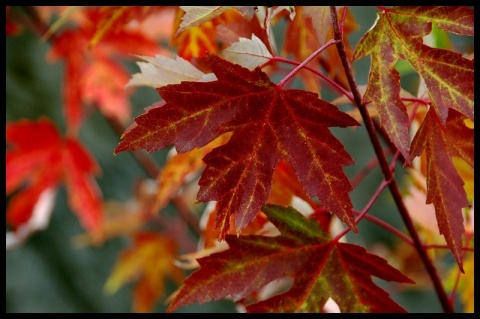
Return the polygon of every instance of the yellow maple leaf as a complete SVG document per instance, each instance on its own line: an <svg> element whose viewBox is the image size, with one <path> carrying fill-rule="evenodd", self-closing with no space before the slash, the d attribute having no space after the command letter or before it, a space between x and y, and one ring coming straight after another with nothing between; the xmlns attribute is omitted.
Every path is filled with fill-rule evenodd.
<svg viewBox="0 0 480 319"><path fill-rule="evenodd" d="M171 198L176 194L183 185L188 182L190 176L197 173L205 167L205 163L202 161L203 157L215 148L226 143L232 134L227 133L214 140L202 148L197 148L185 153L176 154L169 158L167 162L163 167L157 179L158 189L155 203L151 212L155 213L166 205Z"/></svg>
<svg viewBox="0 0 480 319"><path fill-rule="evenodd" d="M184 278L184 272L174 264L174 259L177 254L177 248L174 240L165 236L151 232L140 232L135 234L133 241L133 246L127 249L121 253L113 270L106 282L104 286L104 291L109 294L113 294L121 287L128 282L136 281L133 294L133 311L138 312L151 312L156 302L164 296L166 280L169 276L179 285Z"/></svg>
<svg viewBox="0 0 480 319"><path fill-rule="evenodd" d="M194 58L204 57L208 53L217 53L219 49L219 45L217 43L217 34L216 25L224 25L242 20L243 18L242 14L235 9L230 9L210 20L205 21L198 25L191 26L177 34L174 35L171 40L171 46L176 47L178 56L190 61ZM175 17L173 30L178 30L185 12L179 8Z"/></svg>
<svg viewBox="0 0 480 319"><path fill-rule="evenodd" d="M464 261L463 266L465 274L461 274L456 264L452 265L445 283L447 289L452 289L457 279L457 276L461 275L458 285L457 289L460 297L460 299L464 306L464 313L474 313L474 254L470 253L466 257Z"/></svg>

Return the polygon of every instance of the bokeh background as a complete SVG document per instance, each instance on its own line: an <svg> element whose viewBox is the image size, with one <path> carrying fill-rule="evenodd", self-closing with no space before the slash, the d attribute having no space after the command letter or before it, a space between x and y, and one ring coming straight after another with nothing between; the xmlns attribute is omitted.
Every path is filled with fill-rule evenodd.
<svg viewBox="0 0 480 319"><path fill-rule="evenodd" d="M37 232L18 248L6 251L6 313L75 313L79 312L102 313L122 313L131 311L131 292L133 284L126 285L113 295L103 293L103 287L114 265L120 251L130 245L127 238L117 238L109 240L101 246L77 248L72 244L72 238L84 232L67 204L65 188L60 187L49 226L45 231ZM44 59L50 44L41 41L37 35L24 31L20 35L6 37L6 121L14 121L22 118L37 119L41 116L51 117L61 131L65 132L61 92L63 67L61 63L50 64ZM127 152L114 157L113 150L120 140L106 120L96 111L87 119L80 133L80 138L83 143L96 158L103 171L97 180L105 198L126 201L131 197L135 182L140 178L149 177ZM358 164L344 169L351 178L375 155L365 131L362 126L353 134L339 130L334 131ZM387 283L378 282L392 293L392 298L411 312L441 312L441 307L434 293L427 290L397 290ZM348 236L348 240L370 249L381 243L387 247L395 244L397 239L386 231L371 223L365 221L359 224L359 235ZM383 177L377 168L350 194L355 208L360 209L365 205ZM378 216L392 225L401 229L403 225L387 191L385 191L371 210L372 214ZM350 36L352 48L373 24L378 10L371 7L351 7L360 28ZM141 115L145 108L159 99L154 89L138 88L132 96L133 116ZM225 300L181 308L178 312L236 312L233 302ZM369 58L354 62L357 83L366 84L368 75ZM414 93L418 84L418 76L411 74L402 80L402 86ZM160 166L164 163L166 151L151 154ZM280 48L282 40L283 28L281 24L275 28L275 36ZM132 74L138 72L137 66L132 62L126 64ZM156 306L155 312L165 312L167 306L160 302ZM396 175L402 183L403 177L400 165ZM175 286L169 283L167 295L174 291ZM322 95L328 100L328 90Z"/></svg>

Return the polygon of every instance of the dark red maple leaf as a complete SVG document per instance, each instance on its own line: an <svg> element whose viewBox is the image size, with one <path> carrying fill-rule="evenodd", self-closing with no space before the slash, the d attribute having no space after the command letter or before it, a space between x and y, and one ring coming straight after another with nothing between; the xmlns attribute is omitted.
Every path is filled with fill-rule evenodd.
<svg viewBox="0 0 480 319"><path fill-rule="evenodd" d="M328 299L332 298L338 305L341 312L405 312L405 310L393 301L386 292L375 284L370 277L375 276L384 280L405 283L414 282L388 264L386 260L369 253L362 247L330 240L316 220L307 218L294 209L268 203L262 209L269 219L280 231L281 235L274 237L252 235L239 237L227 235L226 240L230 249L198 259L201 268L191 274L176 293L167 311L171 312L181 307L195 302L200 303L230 297L236 302L250 296L274 280L287 277L293 278L293 283L289 290L259 302L248 304L246 308L247 312L321 312Z"/></svg>
<svg viewBox="0 0 480 319"><path fill-rule="evenodd" d="M427 156L427 204L433 203L440 232L445 238L460 268L463 269L462 237L464 233L464 224L462 212L462 208L470 206L463 186L464 182L454 167L452 160L453 156L460 157L473 168L474 164L474 131L466 126L464 122L467 117L451 108L446 123L442 124L441 120L432 107L428 112L422 124L418 130L412 142L411 153L413 157L420 156L425 149Z"/></svg>
<svg viewBox="0 0 480 319"><path fill-rule="evenodd" d="M357 45L354 56L356 61L370 54L372 60L367 89L363 98L364 103L371 102L376 106L382 123L392 141L403 155L407 163L410 162L408 148L409 141L408 126L408 118L405 106L400 97L400 75L394 66L399 59L407 60L416 72L423 78L434 109L441 120L445 123L449 109L453 108L474 120L474 61L464 57L459 53L443 49L433 48L424 44L423 38L432 31L432 23L436 23L440 29L456 34L474 36L474 8L462 7L436 6L400 6L387 9L379 13L375 24L361 39Z"/></svg>
<svg viewBox="0 0 480 319"><path fill-rule="evenodd" d="M123 134L122 139L114 152L144 149L150 152L175 144L177 152L185 152L205 145L223 133L232 132L232 136L226 144L214 149L204 157L206 168L199 182L200 188L196 200L203 202L217 200L219 209L216 224L220 231L220 239L224 238L229 228L229 215L234 214L238 234L253 219L267 199L270 191L273 171L282 158L287 159L292 165L308 196L317 196L325 207L356 231L351 201L348 194L353 189L342 170L342 166L353 164L353 160L341 144L327 128L335 126L344 127L360 124L331 104L318 98L318 94L301 90L284 90L270 81L269 77L258 68L252 71L210 54L207 60L218 80L213 82L185 82L156 89L165 101L165 105L151 108L144 114L135 119L135 124Z"/></svg>

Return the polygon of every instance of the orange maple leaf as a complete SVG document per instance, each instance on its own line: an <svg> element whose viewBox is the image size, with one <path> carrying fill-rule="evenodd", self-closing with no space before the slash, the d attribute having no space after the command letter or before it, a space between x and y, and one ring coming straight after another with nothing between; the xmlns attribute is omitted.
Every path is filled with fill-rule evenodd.
<svg viewBox="0 0 480 319"><path fill-rule="evenodd" d="M177 284L180 284L184 277L184 272L173 263L177 252L176 244L171 238L150 232L139 232L134 235L133 240L133 246L122 252L112 272L106 282L104 288L106 292L113 294L122 286L128 282L132 281L136 281L133 296L133 310L136 312L152 312L155 302L164 296L167 277L171 277Z"/></svg>
<svg viewBox="0 0 480 319"><path fill-rule="evenodd" d="M217 26L221 25L223 26L243 21L244 19L241 13L234 9L231 9L212 19L213 20L206 21L197 26L190 27L176 36L172 36L171 45L177 48L179 56L187 60L191 60L195 58L205 57L209 53L217 53L219 49L219 45L217 43ZM178 8L176 13L173 30L176 31L181 23L181 20L185 12L179 8Z"/></svg>

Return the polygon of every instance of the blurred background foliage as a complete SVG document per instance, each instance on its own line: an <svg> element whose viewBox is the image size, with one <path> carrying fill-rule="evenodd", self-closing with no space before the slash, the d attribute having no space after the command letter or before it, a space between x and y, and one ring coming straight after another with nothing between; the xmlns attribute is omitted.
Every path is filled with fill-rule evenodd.
<svg viewBox="0 0 480 319"><path fill-rule="evenodd" d="M6 251L6 313L74 313L79 312L102 313L119 313L130 312L132 308L131 294L133 283L126 285L113 295L104 294L103 287L121 251L129 246L129 241L125 236L109 240L100 246L77 248L71 243L74 237L84 232L68 205L65 189L60 187L48 229L33 234L22 246ZM15 121L22 118L37 119L42 116L50 117L61 131L65 134L65 122L63 114L62 87L63 67L61 63L48 63L45 58L50 43L42 42L38 36L25 30L20 35L6 37L6 121ZM96 158L103 172L97 179L105 199L128 200L132 195L136 181L149 177L128 152L114 156L113 151L120 139L99 112L95 111L83 124L80 134L81 141ZM349 177L354 176L374 155L365 130L361 127L352 135L350 131L334 130L335 134L344 144L348 152L355 158L356 165L344 168ZM392 291L392 298L411 312L442 312L433 290ZM392 247L398 240L388 232L368 221L360 222L358 235L349 235L348 240L370 249L379 243ZM360 209L365 205L382 179L381 171L374 169L351 194L354 207ZM350 7L360 27L348 38L353 49L361 36L373 25L378 10L374 7ZM393 226L402 229L403 225L389 194L385 191L371 210L372 215L379 216ZM159 99L157 93L151 88L137 88L132 96L133 116L141 115L145 108ZM176 312L236 312L234 304L227 300L182 308ZM365 84L368 78L369 58L354 62L357 83ZM419 78L414 74L408 74L401 86L415 93ZM159 165L163 165L167 150L150 154ZM275 26L275 38L281 44L284 25ZM125 62L132 74L138 72L137 66L132 62ZM156 306L155 312L165 312L167 306L160 302ZM172 283L167 288L166 297L177 288ZM402 181L401 169L397 169L397 177ZM389 283L378 283L384 286L391 290ZM402 66L405 72L409 72L408 66ZM328 90L323 97L328 100Z"/></svg>

